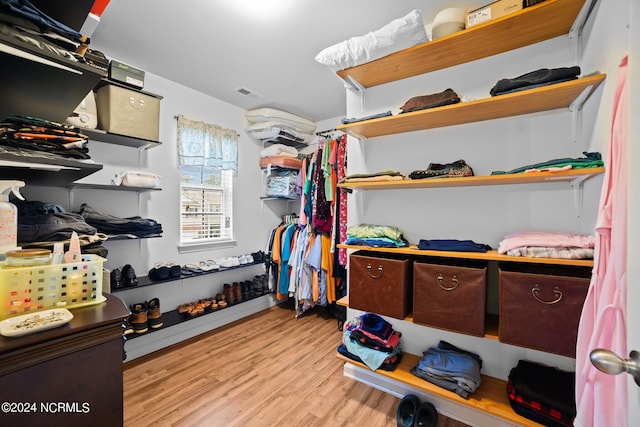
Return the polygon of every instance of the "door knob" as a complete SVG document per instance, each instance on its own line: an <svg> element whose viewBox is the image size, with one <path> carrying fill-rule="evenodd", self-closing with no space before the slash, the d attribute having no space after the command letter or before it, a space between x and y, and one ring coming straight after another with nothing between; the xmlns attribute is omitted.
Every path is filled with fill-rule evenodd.
<svg viewBox="0 0 640 427"><path fill-rule="evenodd" d="M615 375L626 372L632 375L637 385L640 386L640 353L634 350L630 352L629 359L623 359L613 352L603 349L594 349L590 354L591 363L599 370L610 375Z"/></svg>

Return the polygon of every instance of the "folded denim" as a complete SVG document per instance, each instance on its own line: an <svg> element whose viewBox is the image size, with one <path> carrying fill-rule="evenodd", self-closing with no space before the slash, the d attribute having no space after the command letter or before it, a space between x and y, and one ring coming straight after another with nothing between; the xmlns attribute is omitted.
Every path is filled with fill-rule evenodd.
<svg viewBox="0 0 640 427"><path fill-rule="evenodd" d="M477 389L481 382L480 369L480 364L478 360L466 352L437 348L432 347L425 351L417 366L412 369L411 373L441 387L454 392L464 398L466 398Z"/></svg>
<svg viewBox="0 0 640 427"><path fill-rule="evenodd" d="M453 104L460 102L460 99L456 92L449 88L441 92L433 94L416 96L408 100L404 105L400 107L401 113L405 113L415 111Z"/></svg>
<svg viewBox="0 0 640 427"><path fill-rule="evenodd" d="M564 80L576 78L580 74L581 70L579 66L563 67L550 69L544 68L529 72L514 78L508 78L500 79L490 91L490 95L495 96L519 88L526 87Z"/></svg>

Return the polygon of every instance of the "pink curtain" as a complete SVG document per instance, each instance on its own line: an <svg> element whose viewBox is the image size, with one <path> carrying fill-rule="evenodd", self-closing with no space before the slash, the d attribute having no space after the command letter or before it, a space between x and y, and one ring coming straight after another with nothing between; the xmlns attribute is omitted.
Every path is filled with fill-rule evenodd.
<svg viewBox="0 0 640 427"><path fill-rule="evenodd" d="M608 154L605 160L605 172L596 227L596 239L593 274L579 324L576 357L576 394L577 414L575 427L628 427L627 375L607 375L597 370L591 363L589 357L592 350L599 348L611 350L623 358L627 358L626 333L626 320L627 222L627 162L626 158L627 130L627 102L626 83L628 58L624 57L619 67L619 74L615 94Z"/></svg>

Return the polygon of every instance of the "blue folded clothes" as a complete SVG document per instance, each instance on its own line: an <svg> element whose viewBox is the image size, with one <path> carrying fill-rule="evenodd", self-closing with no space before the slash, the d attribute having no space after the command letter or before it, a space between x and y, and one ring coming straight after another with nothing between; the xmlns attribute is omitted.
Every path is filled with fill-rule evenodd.
<svg viewBox="0 0 640 427"><path fill-rule="evenodd" d="M481 382L480 370L481 366L481 361L478 355L465 351L461 351L450 345L441 345L437 347L433 347L424 352L422 357L418 364L411 371L412 374L443 388L454 392L460 396L466 398L477 389Z"/></svg>
<svg viewBox="0 0 640 427"><path fill-rule="evenodd" d="M431 240L421 239L418 245L418 249L425 250L448 251L473 252L486 252L492 249L489 245L476 243L470 240L440 239L433 239Z"/></svg>

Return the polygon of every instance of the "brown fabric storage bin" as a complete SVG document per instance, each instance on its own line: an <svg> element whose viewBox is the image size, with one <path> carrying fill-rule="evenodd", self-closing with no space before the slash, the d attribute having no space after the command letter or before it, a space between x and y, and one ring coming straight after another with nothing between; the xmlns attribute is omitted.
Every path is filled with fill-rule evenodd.
<svg viewBox="0 0 640 427"><path fill-rule="evenodd" d="M349 307L355 309L374 313L400 319L405 319L411 307L411 262L408 256L396 256L388 254L382 254L359 251L350 255L349 268Z"/></svg>
<svg viewBox="0 0 640 427"><path fill-rule="evenodd" d="M414 265L413 292L413 321L417 323L451 331L478 336L483 336L485 331L486 284L486 265L471 263L456 263L457 265L450 265L437 263L416 261Z"/></svg>
<svg viewBox="0 0 640 427"><path fill-rule="evenodd" d="M571 357L575 357L578 324L590 281L589 277L571 277L571 276L512 271L505 271L501 269L499 273L499 338L501 342Z"/></svg>
<svg viewBox="0 0 640 427"><path fill-rule="evenodd" d="M99 128L108 132L155 141L159 140L159 118L161 97L112 84L107 84L96 90L96 102Z"/></svg>

